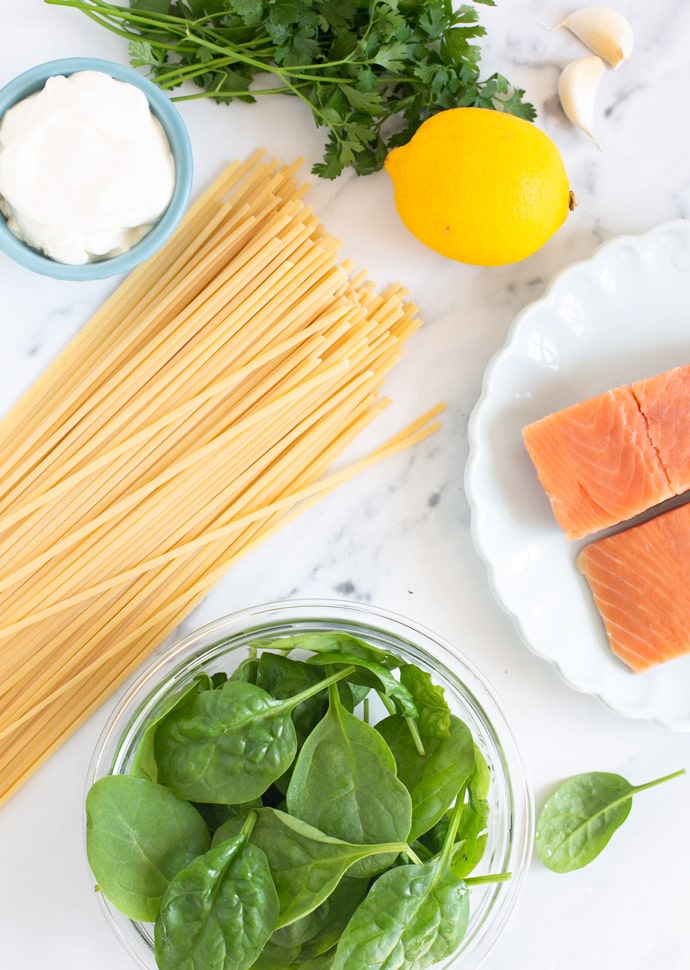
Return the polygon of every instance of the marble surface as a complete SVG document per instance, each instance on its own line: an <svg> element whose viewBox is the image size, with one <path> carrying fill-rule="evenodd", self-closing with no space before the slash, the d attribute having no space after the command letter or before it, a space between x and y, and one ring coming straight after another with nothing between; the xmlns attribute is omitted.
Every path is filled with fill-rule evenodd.
<svg viewBox="0 0 690 970"><path fill-rule="evenodd" d="M671 1L617 0L634 25L636 46L631 60L602 79L595 118L601 152L563 117L556 96L557 73L568 60L585 53L577 40L564 31L546 31L573 8L547 0L499 0L497 8L479 8L486 27L483 67L500 70L528 91L539 112L539 122L561 149L579 205L558 234L540 251L520 265L485 270L456 264L422 248L399 224L385 173L362 179L350 176L313 186L311 202L330 230L343 239L343 251L381 284L400 279L408 286L426 322L389 384L394 404L375 435L382 437L440 398L448 402L441 431L422 445L349 483L237 565L187 621L190 628L240 607L291 597L339 597L370 603L408 615L451 640L481 668L502 698L524 751L537 804L567 775L590 769L618 771L637 783L690 764L690 736L612 713L596 700L567 686L549 664L532 655L518 639L511 620L494 601L470 535L470 511L463 489L468 417L480 392L484 367L499 348L516 313L542 294L552 276L571 262L589 257L602 241L687 215L690 207L690 129L686 93L690 9ZM555 876L533 860L518 906L483 969L598 970L624 966L629 970L686 970L690 953L688 902L690 777L640 796L627 823L595 864L569 876ZM133 965L99 912L83 853L82 804L89 757L116 698L109 697L98 711L0 811L0 965L15 970L126 970ZM41 279L0 257L0 409L18 397L110 292L114 282L80 285ZM286 161L304 155L306 172L319 155L321 138L301 104L275 99L251 106L222 107L198 101L180 106L194 144L197 193L227 159L245 156L259 144ZM0 84L42 59L89 54L126 61L123 42L76 12L33 0L0 0Z"/></svg>

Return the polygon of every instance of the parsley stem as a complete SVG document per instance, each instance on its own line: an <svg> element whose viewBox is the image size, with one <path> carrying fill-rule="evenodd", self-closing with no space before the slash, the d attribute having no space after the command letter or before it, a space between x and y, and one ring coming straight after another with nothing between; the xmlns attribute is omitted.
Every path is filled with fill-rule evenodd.
<svg viewBox="0 0 690 970"><path fill-rule="evenodd" d="M325 74L319 75L308 73L302 73L306 70L320 70L325 66L330 67L330 63L325 65L320 64L303 67L292 65L288 68L283 68L272 62L261 61L254 56L247 55L238 50L232 61L242 63L254 68L261 73L269 73L277 76L292 90L293 81L305 80L313 83L320 80L332 84L351 84L353 79L333 77ZM222 56L226 54L226 49L216 43L197 36L196 41L199 46L211 52L217 53Z"/></svg>
<svg viewBox="0 0 690 970"><path fill-rule="evenodd" d="M246 89L228 90L224 89L215 91L214 90L193 92L188 94L176 94L170 99L176 102L186 102L206 99L210 97L219 102L222 101L253 97L256 95L279 95L283 94L294 95L297 93L295 88L282 87L254 89Z"/></svg>

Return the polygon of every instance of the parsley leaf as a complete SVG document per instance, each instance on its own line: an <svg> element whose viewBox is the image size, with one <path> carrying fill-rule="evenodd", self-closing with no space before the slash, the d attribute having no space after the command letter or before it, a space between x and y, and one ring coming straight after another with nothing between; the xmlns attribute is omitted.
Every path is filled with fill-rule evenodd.
<svg viewBox="0 0 690 970"><path fill-rule="evenodd" d="M452 0L250 0L130 0L128 7L103 0L44 0L49 4L77 8L96 22L128 40L131 65L145 69L150 79L169 92L186 86L176 99L208 97L217 102L249 101L278 92L297 96L310 107L316 125L328 129L322 161L312 168L315 174L332 180L349 167L362 176L381 169L389 149L407 142L426 119L445 109L460 106L477 106L504 111L532 121L536 113L523 92L497 72L482 80L480 73L481 50L476 41L485 34L476 5L495 6L495 0L477 0L454 7ZM255 85L255 80L272 74L275 84Z"/></svg>

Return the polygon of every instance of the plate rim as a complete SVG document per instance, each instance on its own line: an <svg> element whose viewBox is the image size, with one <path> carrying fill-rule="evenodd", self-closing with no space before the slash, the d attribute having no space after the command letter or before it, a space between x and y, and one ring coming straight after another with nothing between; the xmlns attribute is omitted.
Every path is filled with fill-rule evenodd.
<svg viewBox="0 0 690 970"><path fill-rule="evenodd" d="M486 570L490 592L494 600L510 618L522 644L534 655L550 665L564 684L579 693L593 697L607 709L626 718L651 722L670 730L681 732L690 731L690 710L683 720L655 713L629 709L614 701L603 692L575 682L563 669L559 661L538 648L528 636L522 619L505 601L499 589L494 562L488 556L478 533L478 521L481 514L477 502L476 482L477 470L481 461L479 432L487 400L487 392L492 380L502 361L510 355L526 319L552 304L559 288L567 278L610 257L612 253L627 247L640 251L647 248L664 235L682 233L690 249L690 219L674 218L657 224L644 232L620 234L599 243L588 257L576 260L559 269L545 285L542 295L528 303L517 312L509 325L502 343L490 358L483 372L480 391L468 419L468 453L463 476L463 485L470 512L470 534L474 548Z"/></svg>

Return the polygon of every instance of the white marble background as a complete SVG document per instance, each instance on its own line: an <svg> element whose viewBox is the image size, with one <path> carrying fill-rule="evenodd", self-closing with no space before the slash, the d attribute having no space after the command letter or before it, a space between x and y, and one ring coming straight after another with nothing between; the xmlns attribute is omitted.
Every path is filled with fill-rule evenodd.
<svg viewBox="0 0 690 970"><path fill-rule="evenodd" d="M290 597L346 597L402 612L452 640L482 669L505 701L528 763L537 803L566 775L594 768L617 771L638 782L690 764L690 736L615 715L596 700L565 685L550 665L531 654L518 639L510 619L491 598L484 569L472 545L462 477L467 456L467 419L480 391L483 371L519 309L542 294L552 276L571 262L588 257L602 241L687 215L690 207L690 133L687 82L690 42L690 8L673 1L612 0L634 24L636 46L632 60L604 76L597 105L596 129L602 152L563 118L556 97L557 75L567 60L585 53L577 40L563 31L546 31L574 7L548 0L499 0L496 8L479 8L489 32L484 44L484 70L499 70L528 91L539 112L539 124L555 139L563 154L580 205L557 236L524 264L484 270L455 264L426 250L402 230L386 174L316 184L310 198L329 229L343 239L343 251L381 283L402 279L421 308L426 324L390 383L395 404L374 435L377 441L441 397L448 402L442 431L427 443L348 484L241 563L188 620L189 627L257 602ZM599 862L570 876L554 876L534 860L517 910L483 967L487 970L529 967L533 970L686 970L690 962L688 903L690 778L642 796ZM82 846L82 798L88 759L115 698L111 698L0 812L0 966L9 970L128 970L131 964L97 910ZM41 279L0 257L0 408L14 400L99 305L113 282L84 286ZM303 154L307 169L320 155L321 136L300 104L286 99L228 108L198 101L181 106L195 148L196 190L201 189L228 158L244 156L260 144L286 161ZM123 42L72 10L47 6L40 0L0 0L0 84L43 59L78 54L127 60Z"/></svg>

